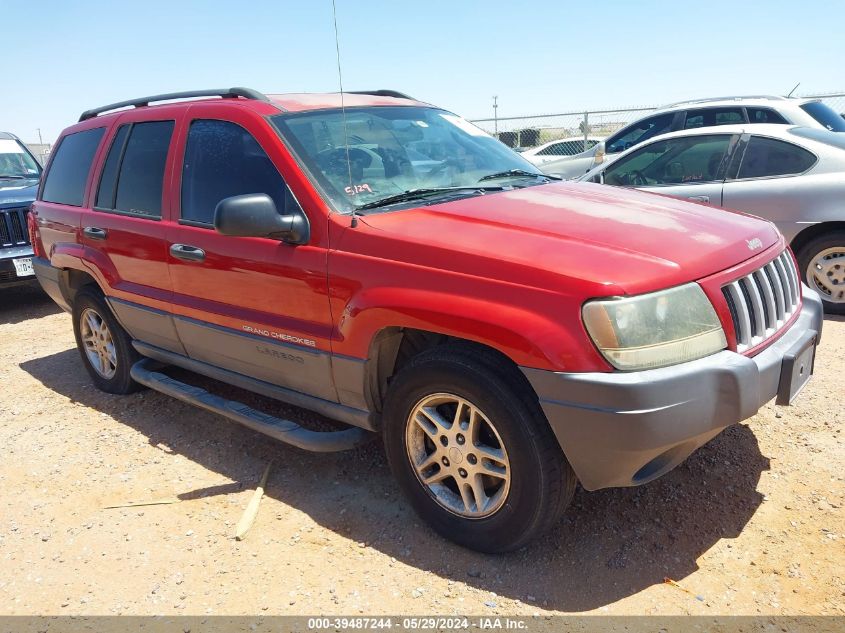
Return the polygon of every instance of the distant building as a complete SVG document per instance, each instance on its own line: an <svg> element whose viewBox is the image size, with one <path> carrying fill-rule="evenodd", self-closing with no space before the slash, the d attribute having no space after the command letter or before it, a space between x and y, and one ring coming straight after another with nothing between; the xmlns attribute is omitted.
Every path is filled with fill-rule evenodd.
<svg viewBox="0 0 845 633"><path fill-rule="evenodd" d="M42 166L46 164L51 148L51 144L46 143L42 144L36 143L24 143L27 147L41 164Z"/></svg>

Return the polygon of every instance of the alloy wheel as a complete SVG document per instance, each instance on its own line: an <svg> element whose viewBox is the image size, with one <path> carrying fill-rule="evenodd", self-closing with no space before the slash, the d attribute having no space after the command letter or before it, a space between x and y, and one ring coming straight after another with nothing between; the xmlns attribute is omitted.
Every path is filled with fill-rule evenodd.
<svg viewBox="0 0 845 633"><path fill-rule="evenodd" d="M478 407L462 397L447 393L436 393L421 399L412 410L406 424L405 441L408 457L419 481L438 504L450 512L466 518L477 519L487 517L499 510L506 501L511 481L511 467L501 436L490 420Z"/></svg>
<svg viewBox="0 0 845 633"><path fill-rule="evenodd" d="M99 376L108 380L115 376L117 364L115 344L107 323L97 311L91 308L85 308L80 315L80 334L86 356L91 366Z"/></svg>

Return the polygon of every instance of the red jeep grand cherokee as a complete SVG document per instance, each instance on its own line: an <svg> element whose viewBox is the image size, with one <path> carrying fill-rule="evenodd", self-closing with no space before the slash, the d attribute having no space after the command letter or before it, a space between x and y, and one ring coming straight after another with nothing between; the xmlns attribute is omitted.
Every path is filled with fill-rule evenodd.
<svg viewBox="0 0 845 633"><path fill-rule="evenodd" d="M415 509L441 533L468 547L491 552L518 548L557 521L580 481L587 490L641 484L664 474L727 426L746 419L773 397L787 404L810 377L822 322L820 299L799 281L793 256L772 224L750 216L639 192L594 185L553 182L515 153L456 115L392 92L267 96L237 88L148 97L88 111L58 141L29 220L38 280L59 305L70 312L82 361L99 389L124 394L143 384L218 413L298 447L323 451L348 449L381 432L393 472ZM335 432L317 432L176 380L165 373L174 365L332 417L350 426Z"/></svg>

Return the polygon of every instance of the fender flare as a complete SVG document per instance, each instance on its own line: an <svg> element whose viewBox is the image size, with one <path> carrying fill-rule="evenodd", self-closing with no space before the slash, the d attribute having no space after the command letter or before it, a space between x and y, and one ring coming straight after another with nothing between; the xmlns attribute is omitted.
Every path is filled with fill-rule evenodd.
<svg viewBox="0 0 845 633"><path fill-rule="evenodd" d="M559 370L573 364L572 350L583 349L583 341L575 340L573 332L583 333L580 321L577 328L568 327L565 322L502 300L497 302L433 290L389 287L380 287L362 291L353 298L339 317L337 327L339 353L358 358L369 358L370 344L381 330L392 327L417 329L475 342L499 351L518 365L546 369Z"/></svg>

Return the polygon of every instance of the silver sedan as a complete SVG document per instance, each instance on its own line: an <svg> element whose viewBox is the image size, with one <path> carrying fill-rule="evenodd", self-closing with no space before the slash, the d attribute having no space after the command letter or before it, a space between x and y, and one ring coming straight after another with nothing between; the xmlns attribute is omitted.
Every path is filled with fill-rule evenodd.
<svg viewBox="0 0 845 633"><path fill-rule="evenodd" d="M659 136L620 154L613 160L590 171L578 180L641 189L753 214L772 221L789 241L808 285L820 293L828 313L845 314L845 135L818 129L765 124L761 125L731 125L676 132Z"/></svg>

